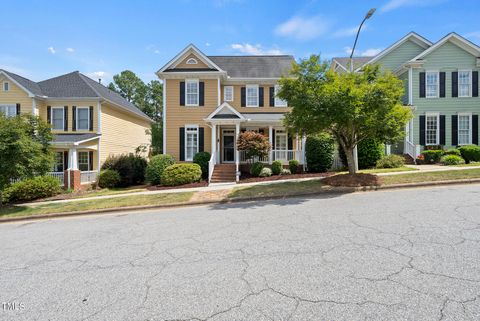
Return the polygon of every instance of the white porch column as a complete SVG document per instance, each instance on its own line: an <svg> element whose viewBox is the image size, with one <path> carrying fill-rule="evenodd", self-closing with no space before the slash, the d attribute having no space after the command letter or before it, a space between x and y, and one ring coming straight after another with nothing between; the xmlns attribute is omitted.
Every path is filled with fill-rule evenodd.
<svg viewBox="0 0 480 321"><path fill-rule="evenodd" d="M272 148L269 153L269 164L272 164L273 154L273 148L274 150L273 141L273 126L271 125L269 125L269 143L271 144Z"/></svg>
<svg viewBox="0 0 480 321"><path fill-rule="evenodd" d="M216 134L217 128L215 124L212 125L211 143L211 151L213 156L214 154L213 162L214 160L214 164L218 163L216 162L217 156L216 157L217 151L216 146L217 148L216 140L217 142Z"/></svg>
<svg viewBox="0 0 480 321"><path fill-rule="evenodd" d="M385 145L385 147L386 150L385 151L386 155L390 155L391 153L391 146L392 145L389 144Z"/></svg>
<svg viewBox="0 0 480 321"><path fill-rule="evenodd" d="M302 164L304 167L304 171L305 169L305 150L306 140L306 136L304 135L302 135L302 141L301 139L302 145L301 157Z"/></svg>
<svg viewBox="0 0 480 321"><path fill-rule="evenodd" d="M69 169L72 170L78 170L78 165L77 150L76 148L73 148L69 149Z"/></svg>
<svg viewBox="0 0 480 321"><path fill-rule="evenodd" d="M235 150L235 156L236 174L236 180L238 183L239 179L239 168L240 154L237 147L237 142L240 132L240 123L236 123L235 136L235 144L234 142Z"/></svg>

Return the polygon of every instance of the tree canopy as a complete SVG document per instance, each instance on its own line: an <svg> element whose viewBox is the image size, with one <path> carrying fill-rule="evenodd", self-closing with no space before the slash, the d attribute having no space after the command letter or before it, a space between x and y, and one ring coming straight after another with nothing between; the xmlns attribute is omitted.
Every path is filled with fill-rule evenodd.
<svg viewBox="0 0 480 321"><path fill-rule="evenodd" d="M285 116L285 124L290 130L305 134L316 134L322 132L332 133L347 155L349 173L355 173L355 165L353 159L353 151L359 142L369 138L388 143L393 142L403 137L405 124L412 116L410 109L402 105L401 100L404 92L402 81L391 73L381 71L379 66L367 66L359 73L348 73L338 74L330 70L328 64L321 61L319 55L312 55L311 57L294 64L290 75L280 80L281 89L278 94L280 98L287 100L292 107L292 111Z"/></svg>

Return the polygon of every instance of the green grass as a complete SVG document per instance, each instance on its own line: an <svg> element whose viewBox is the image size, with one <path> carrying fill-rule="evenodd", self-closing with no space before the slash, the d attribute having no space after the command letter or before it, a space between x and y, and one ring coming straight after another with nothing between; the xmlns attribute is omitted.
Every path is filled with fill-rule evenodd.
<svg viewBox="0 0 480 321"><path fill-rule="evenodd" d="M326 190L330 188L322 184L320 180L308 180L310 181L296 182L291 182L268 184L262 185L258 185L246 187L240 187L234 188L232 192L227 196L232 199L241 198L266 197L276 196L279 197L300 194L321 192Z"/></svg>
<svg viewBox="0 0 480 321"><path fill-rule="evenodd" d="M181 193L172 193L148 195L141 195L112 198L93 200L78 201L63 203L58 203L34 206L35 207L19 206L6 206L0 209L0 217L12 217L38 215L66 212L74 212L90 210L94 210L144 205L163 205L187 202L191 199L193 192L185 192Z"/></svg>
<svg viewBox="0 0 480 321"><path fill-rule="evenodd" d="M115 188L109 189L107 188L98 190L94 190L84 193L72 196L70 199L74 199L91 197L102 196L113 195L122 194L126 194L130 193L147 191L147 189L143 187L142 188L134 187L130 187L128 188Z"/></svg>
<svg viewBox="0 0 480 321"><path fill-rule="evenodd" d="M410 174L403 174L387 176L382 176L382 185L388 185L409 183L426 182L430 182L448 180L471 179L476 178L480 178L480 169L467 169L463 170L440 171L434 172L422 172Z"/></svg>
<svg viewBox="0 0 480 321"><path fill-rule="evenodd" d="M472 162L468 164L451 165L449 166L456 167L471 167L480 166L480 162Z"/></svg>
<svg viewBox="0 0 480 321"><path fill-rule="evenodd" d="M397 172L416 171L419 169L409 167L403 166L404 167L394 168L378 168L361 170L358 172L362 173L375 174L382 173Z"/></svg>

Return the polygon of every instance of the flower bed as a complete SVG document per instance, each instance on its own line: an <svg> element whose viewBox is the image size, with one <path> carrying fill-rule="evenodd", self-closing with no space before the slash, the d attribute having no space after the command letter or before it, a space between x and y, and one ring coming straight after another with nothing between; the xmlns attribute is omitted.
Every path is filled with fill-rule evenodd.
<svg viewBox="0 0 480 321"><path fill-rule="evenodd" d="M275 175L268 177L255 177L247 173L242 173L239 183L261 182L266 181L271 181L284 180L304 178L317 177L326 177L336 174L331 172L326 172L328 173L305 173L301 174L279 175Z"/></svg>

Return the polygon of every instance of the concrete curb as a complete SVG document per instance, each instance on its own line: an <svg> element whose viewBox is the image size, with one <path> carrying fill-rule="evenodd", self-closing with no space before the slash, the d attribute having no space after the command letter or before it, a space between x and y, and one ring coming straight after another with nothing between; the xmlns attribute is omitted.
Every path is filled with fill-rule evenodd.
<svg viewBox="0 0 480 321"><path fill-rule="evenodd" d="M269 200L295 198L306 196L330 194L339 194L359 192L366 192L387 190L442 186L471 184L480 183L480 178L468 179L442 181L399 184L382 186L345 187L331 187L321 192L303 193L292 195L264 196L260 196L252 198L238 198L216 201L200 201L184 203L176 203L161 205L147 205L93 210L72 212L66 212L47 214L42 214L29 216L9 217L0 218L0 224L4 223L21 221L38 220L66 217L102 214L111 214L128 211L136 211L153 209L174 208L196 206L215 204L227 204L245 202L260 200Z"/></svg>

